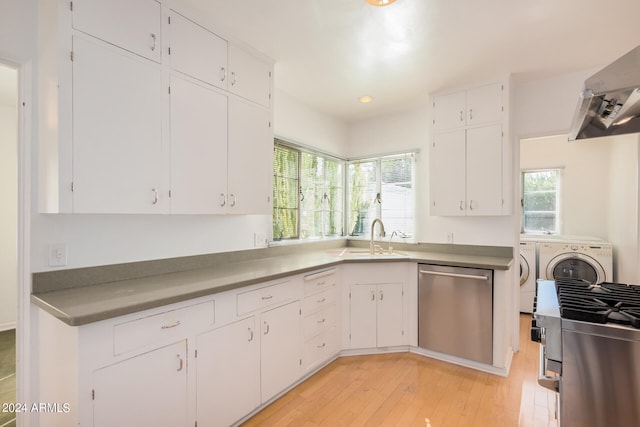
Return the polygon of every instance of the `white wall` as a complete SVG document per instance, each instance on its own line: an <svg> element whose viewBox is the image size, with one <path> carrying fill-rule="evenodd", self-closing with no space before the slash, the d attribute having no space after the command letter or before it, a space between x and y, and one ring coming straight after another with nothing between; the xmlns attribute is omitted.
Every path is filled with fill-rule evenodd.
<svg viewBox="0 0 640 427"><path fill-rule="evenodd" d="M608 204L611 144L595 139L568 142L566 136L560 136L521 140L520 145L520 169L562 168L561 201L560 209L561 213L560 233L568 235L591 236L603 239L607 238L608 232Z"/></svg>
<svg viewBox="0 0 640 427"><path fill-rule="evenodd" d="M0 105L0 200L3 200L0 216L0 330L15 328L17 309L17 274L18 270L17 257L17 168L18 161L17 152L17 115L16 106ZM14 72L13 85L17 83Z"/></svg>
<svg viewBox="0 0 640 427"><path fill-rule="evenodd" d="M614 280L625 283L640 284L640 267L638 263L640 253L639 244L639 235L640 231L638 225L640 213L638 208L640 200L639 196L638 175L640 135L627 135L613 138L610 144L610 158L609 193L608 204L609 208L608 223L608 240L614 244Z"/></svg>
<svg viewBox="0 0 640 427"><path fill-rule="evenodd" d="M347 126L341 121L318 112L281 90L276 89L274 104L274 136L293 142L318 149L328 154L332 154L341 157L347 157Z"/></svg>

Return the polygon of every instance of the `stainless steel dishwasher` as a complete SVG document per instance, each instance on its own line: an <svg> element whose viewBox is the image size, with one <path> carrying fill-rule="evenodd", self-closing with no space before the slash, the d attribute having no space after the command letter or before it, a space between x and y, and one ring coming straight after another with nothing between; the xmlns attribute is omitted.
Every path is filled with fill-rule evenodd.
<svg viewBox="0 0 640 427"><path fill-rule="evenodd" d="M418 347L488 364L493 362L493 270L423 264L419 264L418 316Z"/></svg>

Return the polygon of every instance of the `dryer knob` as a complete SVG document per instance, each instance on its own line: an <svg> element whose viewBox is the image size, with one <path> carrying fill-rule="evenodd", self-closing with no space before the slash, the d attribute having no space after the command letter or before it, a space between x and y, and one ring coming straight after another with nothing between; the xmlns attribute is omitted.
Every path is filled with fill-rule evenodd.
<svg viewBox="0 0 640 427"><path fill-rule="evenodd" d="M572 251L576 251L580 248L579 247L578 245L571 245L571 247L570 247Z"/></svg>

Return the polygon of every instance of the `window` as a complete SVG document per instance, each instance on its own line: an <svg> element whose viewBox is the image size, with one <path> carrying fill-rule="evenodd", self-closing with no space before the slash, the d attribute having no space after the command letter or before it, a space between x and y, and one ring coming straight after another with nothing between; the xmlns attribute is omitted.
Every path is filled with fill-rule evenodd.
<svg viewBox="0 0 640 427"><path fill-rule="evenodd" d="M544 170L534 170L522 171L522 231L526 233L539 233L558 234L560 230L559 224L560 220L559 212L560 200L560 185L561 169L546 169Z"/></svg>
<svg viewBox="0 0 640 427"><path fill-rule="evenodd" d="M274 239L309 239L344 235L344 160L297 147L276 139L274 151L274 192L273 235Z"/></svg>
<svg viewBox="0 0 640 427"><path fill-rule="evenodd" d="M348 204L349 208L347 221L348 233L352 236L370 237L370 225L375 218L381 218L388 234L395 231L403 237L413 239L415 232L415 193L414 176L415 153L409 153L403 154L349 162L348 169L349 200Z"/></svg>

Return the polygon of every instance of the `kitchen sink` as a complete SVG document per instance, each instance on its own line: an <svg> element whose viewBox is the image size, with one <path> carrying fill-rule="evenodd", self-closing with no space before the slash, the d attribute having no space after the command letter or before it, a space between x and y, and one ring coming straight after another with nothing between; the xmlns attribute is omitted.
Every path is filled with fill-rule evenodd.
<svg viewBox="0 0 640 427"><path fill-rule="evenodd" d="M396 257L406 257L407 255L401 252L393 251L390 253L385 250L383 253L377 252L379 253L371 254L369 249L362 248L343 248L345 249L340 249L328 251L327 253L332 256L342 258L352 258L369 257L373 258Z"/></svg>

